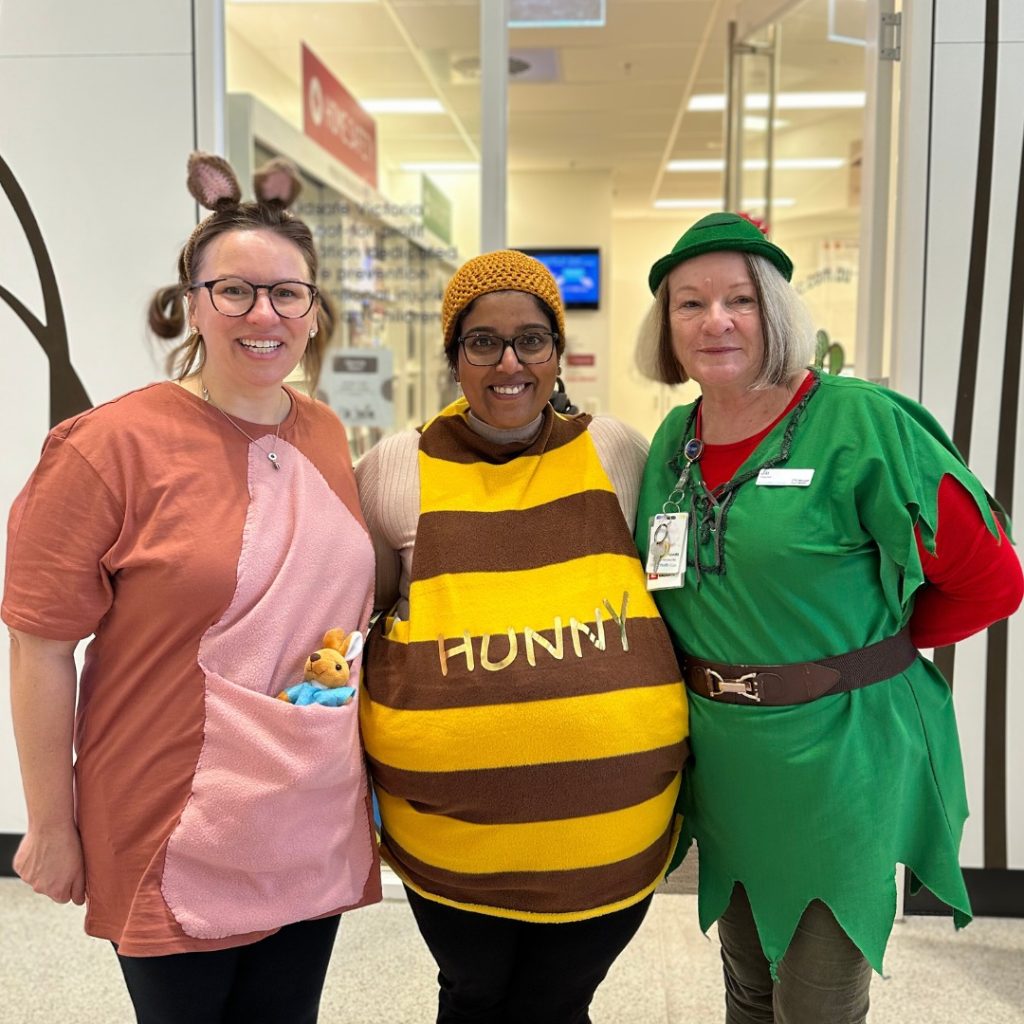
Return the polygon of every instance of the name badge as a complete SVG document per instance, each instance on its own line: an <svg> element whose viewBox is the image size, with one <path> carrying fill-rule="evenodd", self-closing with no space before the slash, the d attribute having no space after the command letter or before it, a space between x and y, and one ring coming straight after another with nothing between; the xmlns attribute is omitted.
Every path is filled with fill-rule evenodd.
<svg viewBox="0 0 1024 1024"><path fill-rule="evenodd" d="M805 487L810 484L814 474L814 469L767 468L760 471L756 480L757 485L762 486L787 487Z"/></svg>
<svg viewBox="0 0 1024 1024"><path fill-rule="evenodd" d="M651 517L649 523L648 555L645 567L648 591L679 588L685 585L688 513L663 513Z"/></svg>

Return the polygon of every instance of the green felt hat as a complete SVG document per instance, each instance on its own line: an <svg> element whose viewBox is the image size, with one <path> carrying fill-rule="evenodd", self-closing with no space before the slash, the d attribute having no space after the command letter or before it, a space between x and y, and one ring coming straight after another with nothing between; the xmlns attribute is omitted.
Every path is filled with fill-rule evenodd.
<svg viewBox="0 0 1024 1024"><path fill-rule="evenodd" d="M757 254L766 258L777 268L787 281L791 280L793 268L791 260L783 250L769 241L759 228L751 220L734 213L720 212L711 214L698 221L687 230L677 242L672 251L655 262L650 270L649 279L650 291L654 293L663 279L674 267L688 259L715 251L734 251Z"/></svg>

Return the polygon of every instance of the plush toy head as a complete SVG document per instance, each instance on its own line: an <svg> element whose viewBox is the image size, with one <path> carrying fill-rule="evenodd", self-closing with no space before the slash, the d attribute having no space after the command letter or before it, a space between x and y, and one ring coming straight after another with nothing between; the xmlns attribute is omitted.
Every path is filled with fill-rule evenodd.
<svg viewBox="0 0 1024 1024"><path fill-rule="evenodd" d="M357 631L346 635L340 628L327 631L323 639L323 647L310 655L305 662L303 680L327 689L345 686L350 676L349 663L355 659L362 650L363 642L362 634Z"/></svg>

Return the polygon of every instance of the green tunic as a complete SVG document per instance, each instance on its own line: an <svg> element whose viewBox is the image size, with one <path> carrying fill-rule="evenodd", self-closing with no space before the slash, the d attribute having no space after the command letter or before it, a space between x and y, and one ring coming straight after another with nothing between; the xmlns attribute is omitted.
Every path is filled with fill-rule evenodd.
<svg viewBox="0 0 1024 1024"><path fill-rule="evenodd" d="M764 951L775 972L807 903L820 898L879 973L896 906L895 865L903 862L937 896L952 907L957 927L970 921L970 907L957 858L967 808L959 744L949 687L932 663L920 657L906 672L883 682L799 706L768 707L722 704L690 694L693 764L686 793L682 854L694 838L700 849L699 917L704 931L724 912L736 881L746 886ZM964 483L991 531L997 531L987 495L930 413L904 396L854 378L821 376L798 406L777 425L719 494L718 510L710 503L696 462L679 504L692 511L685 587L655 594L677 646L697 657L729 663L780 663L812 660L858 649L894 635L910 619L916 589L925 582L913 532L917 524L926 546L933 549L938 485L946 473ZM661 509L680 476L682 443L693 435L695 404L673 409L653 440L642 484L636 538L646 557L648 519ZM810 486L759 486L757 471L770 466L815 470Z"/></svg>

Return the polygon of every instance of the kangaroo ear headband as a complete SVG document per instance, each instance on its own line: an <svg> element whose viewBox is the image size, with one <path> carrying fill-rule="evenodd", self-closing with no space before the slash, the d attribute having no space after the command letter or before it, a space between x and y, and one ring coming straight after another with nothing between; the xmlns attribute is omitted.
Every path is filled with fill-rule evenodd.
<svg viewBox="0 0 1024 1024"><path fill-rule="evenodd" d="M213 215L231 210L241 204L241 190L235 172L227 161L217 155L195 151L188 158L187 190L203 208L213 211ZM278 206L283 210L291 206L301 192L302 184L297 168L290 161L276 156L256 170L253 181L256 201L262 204ZM206 218L195 227L183 251L183 261L186 278L191 274L191 260L196 240L211 218Z"/></svg>

